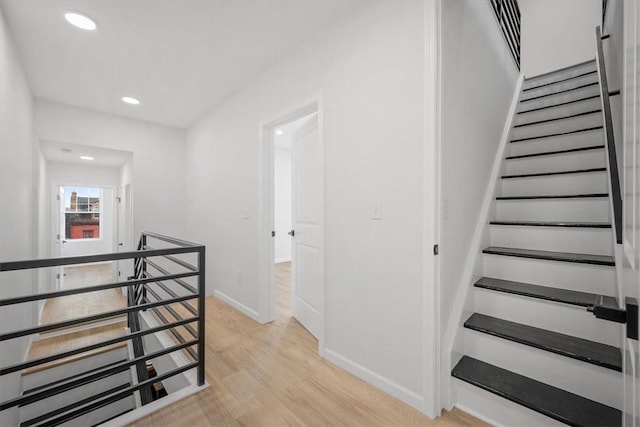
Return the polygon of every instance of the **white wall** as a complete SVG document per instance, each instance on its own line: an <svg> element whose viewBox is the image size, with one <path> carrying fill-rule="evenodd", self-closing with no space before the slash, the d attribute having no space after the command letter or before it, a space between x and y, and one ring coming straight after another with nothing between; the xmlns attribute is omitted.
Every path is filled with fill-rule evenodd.
<svg viewBox="0 0 640 427"><path fill-rule="evenodd" d="M465 265L476 254L469 252L483 201L488 188L491 173L517 80L518 72L488 1L445 0L443 4L442 17L443 32L442 51L442 160L442 223L440 248L441 260L441 289L442 361L444 393L446 397L450 369L449 364L451 347L465 294L472 284L463 275ZM476 275L480 270L475 266Z"/></svg>
<svg viewBox="0 0 640 427"><path fill-rule="evenodd" d="M83 109L66 106L48 101L37 100L35 104L35 124L36 134L39 139L57 141L83 145L94 146L132 152L133 158L131 168L125 166L122 171L122 180L131 179L133 194L134 215L133 228L135 238L142 231L151 231L183 238L185 234L185 207L185 134L182 130L114 116ZM194 208L200 206L196 200Z"/></svg>
<svg viewBox="0 0 640 427"><path fill-rule="evenodd" d="M521 54L522 72L529 77L589 60L595 59L595 27L602 24L602 0L518 0L521 13Z"/></svg>
<svg viewBox="0 0 640 427"><path fill-rule="evenodd" d="M35 162L38 156L33 133L33 99L23 70L16 54L13 42L0 8L0 261L30 259L37 256L37 246L38 206L36 197L37 181ZM31 327L36 319L36 304L31 303L3 307L0 311L0 331L5 332ZM29 272L0 273L0 299L37 292L37 274ZM0 366L4 367L22 361L28 346L28 339L23 338L0 342ZM15 396L15 392L20 389L20 374L1 376L0 401L4 401ZM0 425L17 425L17 408L0 412Z"/></svg>
<svg viewBox="0 0 640 427"><path fill-rule="evenodd" d="M396 1L361 3L339 23L283 59L196 123L187 133L187 197L188 211L187 237L207 245L207 293L217 291L258 317L260 308L258 271L260 150L259 123L265 123L320 94L325 148L325 180L326 346L324 356L418 408L421 404L425 358L422 331L423 196L424 42L425 5L421 2ZM373 200L382 201L382 221L371 221L370 209ZM241 220L241 210L248 208L249 219ZM236 271L242 271L242 284L236 284Z"/></svg>
<svg viewBox="0 0 640 427"><path fill-rule="evenodd" d="M275 229L276 233L274 246L274 254L275 262L291 261L292 251L292 244L291 237L287 234L292 228L292 168L291 150L286 148L276 146L274 150L274 191Z"/></svg>

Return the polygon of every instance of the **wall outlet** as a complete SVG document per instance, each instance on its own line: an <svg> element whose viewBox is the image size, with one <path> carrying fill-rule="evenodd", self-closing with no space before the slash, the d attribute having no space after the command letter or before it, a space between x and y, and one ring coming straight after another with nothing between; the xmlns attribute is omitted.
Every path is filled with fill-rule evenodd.
<svg viewBox="0 0 640 427"><path fill-rule="evenodd" d="M238 271L240 270L236 271L236 285L240 285L242 282L242 275L240 271Z"/></svg>
<svg viewBox="0 0 640 427"><path fill-rule="evenodd" d="M382 218L382 210L381 201L379 200L373 200L371 203L370 214L370 218L373 220L381 220Z"/></svg>
<svg viewBox="0 0 640 427"><path fill-rule="evenodd" d="M248 208L242 208L241 211L241 216L240 214L241 219L245 220L249 219L249 217Z"/></svg>

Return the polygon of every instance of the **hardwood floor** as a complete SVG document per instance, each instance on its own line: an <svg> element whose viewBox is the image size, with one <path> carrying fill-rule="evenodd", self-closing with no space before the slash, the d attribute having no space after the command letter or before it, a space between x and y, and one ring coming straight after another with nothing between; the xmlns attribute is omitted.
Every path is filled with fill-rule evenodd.
<svg viewBox="0 0 640 427"><path fill-rule="evenodd" d="M481 426L486 424L458 410L445 413L434 422L414 409L319 357L317 350L317 341L289 314L290 292L288 281L287 265L277 265L277 290L276 321L262 326L213 296L206 299L206 377L211 387L136 422L131 426L217 426L221 425L272 426L296 425L401 426Z"/></svg>

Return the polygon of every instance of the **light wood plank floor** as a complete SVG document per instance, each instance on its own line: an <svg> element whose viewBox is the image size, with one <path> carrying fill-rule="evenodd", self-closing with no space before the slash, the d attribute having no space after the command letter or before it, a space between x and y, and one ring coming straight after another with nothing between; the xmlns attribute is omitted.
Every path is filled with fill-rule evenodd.
<svg viewBox="0 0 640 427"><path fill-rule="evenodd" d="M486 424L456 409L432 421L414 409L320 358L317 351L317 342L289 313L290 289L288 282L287 265L277 265L277 318L272 324L261 325L214 297L206 298L206 376L211 387L138 421L132 426L244 426L326 425L371 426L482 426Z"/></svg>

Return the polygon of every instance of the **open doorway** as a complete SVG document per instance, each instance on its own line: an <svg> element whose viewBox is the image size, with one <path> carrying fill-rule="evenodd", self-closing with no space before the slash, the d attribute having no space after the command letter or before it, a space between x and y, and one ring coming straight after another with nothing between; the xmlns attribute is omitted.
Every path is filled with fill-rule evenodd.
<svg viewBox="0 0 640 427"><path fill-rule="evenodd" d="M323 189L323 153L320 110L318 102L314 101L262 126L263 162L262 225L269 230L262 242L263 275L264 281L262 297L264 302L263 321L288 320L293 317L319 341L319 348L322 348L324 317L324 238L323 226L324 214Z"/></svg>

